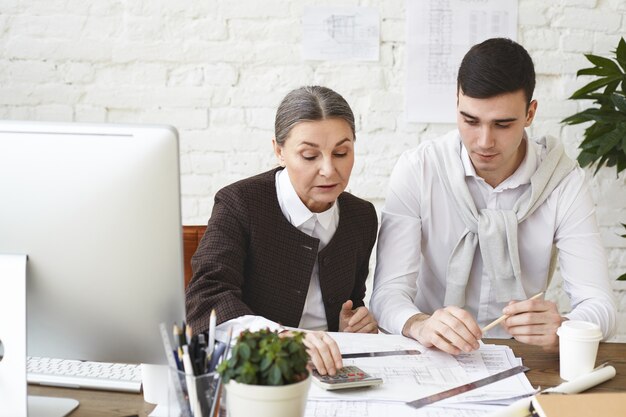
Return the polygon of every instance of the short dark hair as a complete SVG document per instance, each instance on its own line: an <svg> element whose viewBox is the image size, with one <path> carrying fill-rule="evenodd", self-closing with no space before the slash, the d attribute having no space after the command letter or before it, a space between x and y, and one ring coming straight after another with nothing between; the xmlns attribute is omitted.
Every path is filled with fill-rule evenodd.
<svg viewBox="0 0 626 417"><path fill-rule="evenodd" d="M474 46L467 52L462 61L458 72L457 83L457 95L461 89L464 95L474 98L488 98L522 89L526 95L527 105L531 102L535 86L535 72L533 62L527 51L519 44L509 39L503 38L492 38Z"/></svg>
<svg viewBox="0 0 626 417"><path fill-rule="evenodd" d="M350 107L346 101L341 95L326 87L318 86L304 86L289 92L281 102L276 112L275 125L275 139L278 145L282 146L289 135L293 127L300 122L322 120L332 118L339 118L345 120L349 125L356 141L354 116Z"/></svg>

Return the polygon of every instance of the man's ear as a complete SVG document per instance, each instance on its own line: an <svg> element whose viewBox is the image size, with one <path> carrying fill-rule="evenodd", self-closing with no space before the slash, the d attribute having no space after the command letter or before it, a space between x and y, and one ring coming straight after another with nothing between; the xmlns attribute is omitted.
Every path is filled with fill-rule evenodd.
<svg viewBox="0 0 626 417"><path fill-rule="evenodd" d="M537 100L532 100L529 104L526 118L525 127L527 127L531 125L534 118L536 114L537 108L538 105Z"/></svg>
<svg viewBox="0 0 626 417"><path fill-rule="evenodd" d="M272 139L272 144L274 151L275 154L278 160L279 165L284 167L285 166L283 152L283 147L276 142L275 138Z"/></svg>

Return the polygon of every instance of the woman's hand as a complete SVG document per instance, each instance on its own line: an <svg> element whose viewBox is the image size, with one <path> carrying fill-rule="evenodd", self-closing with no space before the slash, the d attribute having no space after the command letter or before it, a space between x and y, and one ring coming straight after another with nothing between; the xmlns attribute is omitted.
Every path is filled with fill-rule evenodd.
<svg viewBox="0 0 626 417"><path fill-rule="evenodd" d="M342 332L367 333L378 333L378 325L373 316L366 307L359 307L353 310L352 311L353 304L351 300L347 300L342 306L339 318L339 331Z"/></svg>
<svg viewBox="0 0 626 417"><path fill-rule="evenodd" d="M311 358L313 365L321 375L335 375L337 370L343 367L341 355L339 348L334 339L325 332L321 331L305 331L304 343Z"/></svg>

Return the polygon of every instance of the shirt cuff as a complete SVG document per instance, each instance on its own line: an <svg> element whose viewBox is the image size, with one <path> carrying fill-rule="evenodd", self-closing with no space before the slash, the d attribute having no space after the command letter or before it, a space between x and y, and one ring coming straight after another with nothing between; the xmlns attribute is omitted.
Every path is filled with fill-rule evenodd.
<svg viewBox="0 0 626 417"><path fill-rule="evenodd" d="M409 307L408 306L395 309L394 313L388 313L387 312L388 316L384 323L381 327L393 334L397 334L402 335L402 331L407 321L413 316L417 314L422 313L415 306Z"/></svg>

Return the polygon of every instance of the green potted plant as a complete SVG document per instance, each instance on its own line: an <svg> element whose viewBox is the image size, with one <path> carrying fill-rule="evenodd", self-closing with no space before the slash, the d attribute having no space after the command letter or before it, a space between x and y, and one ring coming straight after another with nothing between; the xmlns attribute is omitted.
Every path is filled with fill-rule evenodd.
<svg viewBox="0 0 626 417"><path fill-rule="evenodd" d="M579 164L583 167L597 163L594 176L602 166L615 167L618 175L626 168L626 42L622 36L612 58L607 58L590 54L584 55L594 66L578 70L577 76L585 75L594 76L593 80L573 93L570 99L575 100L593 100L593 105L586 109L562 120L564 124L574 125L587 122L592 122L584 132L584 139L579 146L580 152L577 158ZM626 281L626 273L620 276L618 280ZM626 233L620 236L626 239ZM621 225L626 228L626 224Z"/></svg>
<svg viewBox="0 0 626 417"><path fill-rule="evenodd" d="M238 336L230 358L221 363L218 370L226 389L228 413L229 417L250 417L303 416L310 384L310 376L307 366L309 358L303 343L304 334L296 331L289 336L281 336L276 332L265 329L256 332L244 331Z"/></svg>
<svg viewBox="0 0 626 417"><path fill-rule="evenodd" d="M579 70L576 76L587 75L595 76L595 79L573 93L570 99L575 100L593 100L595 105L564 119L562 123L573 125L588 122L593 122L586 129L584 133L584 139L579 146L578 162L583 167L597 163L595 174L604 165L611 167L615 166L618 174L626 168L626 43L622 37L611 59L586 53L586 58L592 63L592 67Z"/></svg>

